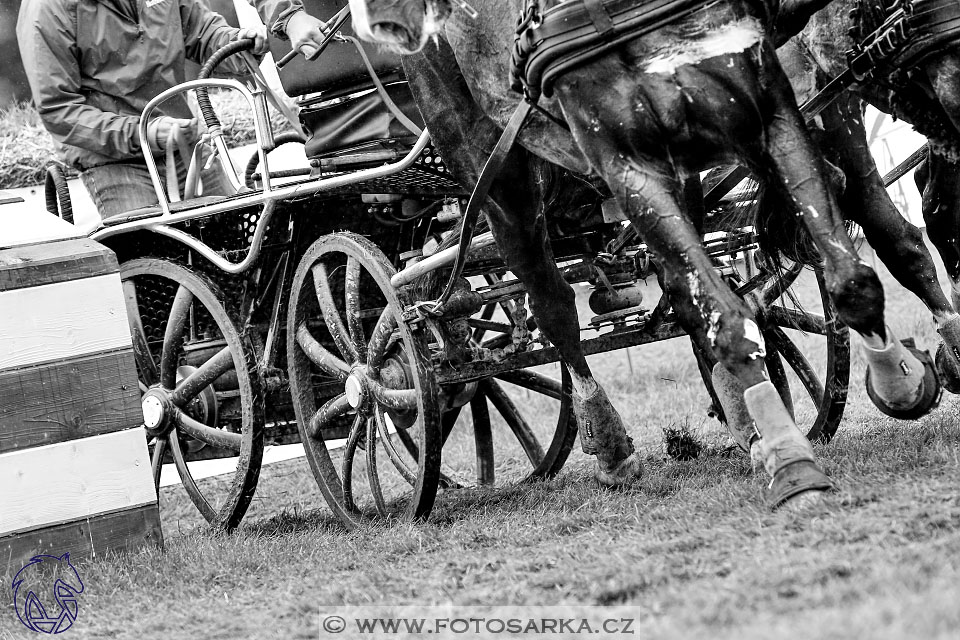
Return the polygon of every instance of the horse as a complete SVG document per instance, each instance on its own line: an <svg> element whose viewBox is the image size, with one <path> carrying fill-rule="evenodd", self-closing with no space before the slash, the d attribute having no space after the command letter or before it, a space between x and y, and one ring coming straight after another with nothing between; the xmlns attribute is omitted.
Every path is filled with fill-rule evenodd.
<svg viewBox="0 0 960 640"><path fill-rule="evenodd" d="M927 158L914 175L922 195L922 214L931 240L943 260L950 282L952 304L935 303L921 295L932 314L942 341L937 350L936 364L944 389L960 394L960 281L960 81L957 74L960 64L960 10L953 4L914 0L906 3L914 16L940 11L939 24L952 27L938 33L925 31L911 34L911 47L920 47L916 64L880 65L867 80L852 86L851 93L880 110L910 123L929 140ZM793 40L799 54L819 79L818 87L847 70L848 60L847 51L855 48L865 36L878 28L902 3L863 3L858 0L837 0L811 19ZM910 261L911 255L907 244L923 245L916 238L910 238L909 243L902 243L894 252L908 249L906 256L893 260ZM848 109L843 119L849 120L853 113ZM927 275L936 287L935 275Z"/></svg>
<svg viewBox="0 0 960 640"><path fill-rule="evenodd" d="M883 321L883 290L874 271L857 256L824 175L824 166L807 132L768 33L770 7L760 1L724 0L701 4L681 18L656 25L642 35L610 46L557 77L553 86L523 130L507 164L521 169L528 152L573 171L601 177L642 237L664 263L666 292L683 327L702 348L714 352L720 360L713 373L739 392L756 429L751 438L770 478L770 505L804 504L833 487L764 371L765 346L750 308L719 279L681 202L684 185L702 169L735 160L784 190L824 259L826 284L841 320L861 335L869 368L868 384L872 398L880 407L923 412L935 403L933 368L896 340ZM407 54L408 78L438 150L456 164L457 150L484 144L507 126L520 100L505 81L519 4L476 1L476 20L446 0L350 0L357 35ZM592 375L580 348L573 294L551 260L540 209L524 210L509 198L529 199L509 173L491 193L490 226L507 266L527 285L531 309L543 333L558 349L574 381L573 405L584 451L597 456L598 476L612 485L641 474L642 467L620 417ZM475 182L480 168L472 160L451 168L466 182Z"/></svg>

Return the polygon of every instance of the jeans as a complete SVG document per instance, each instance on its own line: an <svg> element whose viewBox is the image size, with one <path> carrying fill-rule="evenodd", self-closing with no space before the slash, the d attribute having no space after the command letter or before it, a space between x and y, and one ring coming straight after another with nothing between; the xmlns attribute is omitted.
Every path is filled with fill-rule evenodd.
<svg viewBox="0 0 960 640"><path fill-rule="evenodd" d="M104 165L85 170L80 173L80 178L103 219L144 207L158 206L158 199L146 164L135 162ZM221 196L233 193L219 165L219 161L215 161L211 169L201 173L203 185L203 196ZM178 180L181 190L186 182L187 168L177 157ZM158 160L161 184L166 188L166 175L162 161Z"/></svg>

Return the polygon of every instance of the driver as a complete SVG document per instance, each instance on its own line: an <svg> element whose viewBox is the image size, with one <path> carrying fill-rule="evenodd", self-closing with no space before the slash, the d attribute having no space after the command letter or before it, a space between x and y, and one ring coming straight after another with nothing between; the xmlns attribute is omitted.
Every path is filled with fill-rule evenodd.
<svg viewBox="0 0 960 640"><path fill-rule="evenodd" d="M201 62L222 46L241 37L256 40L255 54L267 51L265 29L237 30L197 0L22 0L17 25L18 42L34 101L44 126L54 138L63 161L77 169L103 219L156 203L157 199L143 155L138 132L140 115L147 102L163 91L185 81L184 59ZM299 0L257 0L257 8L275 33L291 38L295 47L305 54L315 53L317 43L322 37L323 23L305 13ZM182 93L161 104L148 126L149 152L163 153L169 143L186 148L198 139L198 122ZM227 193L217 180L206 179L205 194L212 195ZM187 175L183 157L176 162L181 184ZM226 61L232 72L243 73L239 61Z"/></svg>

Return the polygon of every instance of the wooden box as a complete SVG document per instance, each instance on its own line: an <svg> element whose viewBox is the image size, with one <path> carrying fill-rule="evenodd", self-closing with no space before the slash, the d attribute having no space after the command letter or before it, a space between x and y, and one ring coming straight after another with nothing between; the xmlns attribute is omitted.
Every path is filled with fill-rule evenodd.
<svg viewBox="0 0 960 640"><path fill-rule="evenodd" d="M73 560L101 555L107 551L162 544L157 499L144 430L137 376L117 261L113 253L92 240L75 238L0 248L0 555L7 572L14 573L35 554L69 555Z"/></svg>

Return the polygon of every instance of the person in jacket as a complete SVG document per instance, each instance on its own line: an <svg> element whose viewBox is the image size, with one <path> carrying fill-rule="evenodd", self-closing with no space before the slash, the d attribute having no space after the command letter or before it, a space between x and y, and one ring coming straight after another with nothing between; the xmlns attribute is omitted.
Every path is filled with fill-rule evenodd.
<svg viewBox="0 0 960 640"><path fill-rule="evenodd" d="M157 198L144 160L138 131L140 116L147 102L163 91L185 81L184 59L200 62L228 42L243 37L256 39L255 54L267 51L265 30L237 30L196 0L22 0L17 27L18 42L34 100L43 123L56 142L63 160L77 169L103 218L157 203ZM189 145L198 139L198 123L183 93L161 104L148 126L149 152L162 154L168 144ZM261 14L271 17L274 29L293 34L298 48L318 40L322 22L304 14L298 0L258 0ZM205 179L206 195L225 192ZM182 158L177 161L181 184L186 173ZM237 61L232 71L243 72Z"/></svg>

